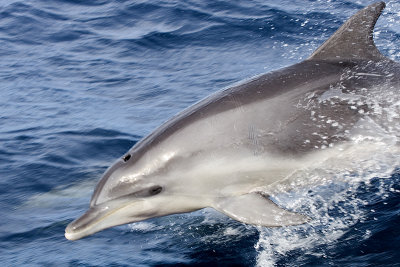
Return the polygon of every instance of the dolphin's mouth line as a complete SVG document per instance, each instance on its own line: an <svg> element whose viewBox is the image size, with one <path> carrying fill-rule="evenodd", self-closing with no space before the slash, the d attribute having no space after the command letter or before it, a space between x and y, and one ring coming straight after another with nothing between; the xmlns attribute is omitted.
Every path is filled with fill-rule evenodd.
<svg viewBox="0 0 400 267"><path fill-rule="evenodd" d="M68 234L76 234L81 233L87 230L92 226L97 224L104 220L111 215L124 208L130 205L132 205L132 203L128 203L126 204L121 206L121 207L114 209L111 211L105 214L101 217L97 219L96 219L85 226L81 229L78 229L76 232L75 229L72 227L73 232L69 231L68 226L65 232Z"/></svg>

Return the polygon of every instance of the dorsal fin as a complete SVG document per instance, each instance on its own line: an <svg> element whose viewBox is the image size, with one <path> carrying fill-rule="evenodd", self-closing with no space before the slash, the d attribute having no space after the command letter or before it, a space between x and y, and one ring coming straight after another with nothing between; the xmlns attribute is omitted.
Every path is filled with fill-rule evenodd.
<svg viewBox="0 0 400 267"><path fill-rule="evenodd" d="M350 18L326 41L312 54L308 60L333 60L337 61L362 59L375 60L380 60L387 58L379 52L374 43L373 38L373 33L374 27L382 11L385 7L385 2L377 2L361 10Z"/></svg>

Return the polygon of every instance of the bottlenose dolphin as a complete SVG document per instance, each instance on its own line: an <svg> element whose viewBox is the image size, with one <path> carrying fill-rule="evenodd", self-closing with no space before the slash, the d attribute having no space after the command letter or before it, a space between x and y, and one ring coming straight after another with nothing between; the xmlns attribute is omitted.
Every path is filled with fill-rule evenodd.
<svg viewBox="0 0 400 267"><path fill-rule="evenodd" d="M211 207L240 222L269 227L294 225L306 223L310 218L281 208L269 199L267 194L259 189L265 186L273 187L283 181L297 169L311 164L320 158L332 157L351 143L352 136L364 129L363 122L372 120L383 127L387 127L386 121L367 103L360 104L358 100L372 92L379 95L388 90L394 91L400 87L400 65L380 54L373 41L373 28L385 5L382 1L362 9L347 21L305 61L273 72L261 75L213 94L179 113L132 147L123 157L119 159L106 171L95 189L87 212L67 226L65 233L67 239L76 240L110 227L171 214L189 212L207 207Z"/></svg>

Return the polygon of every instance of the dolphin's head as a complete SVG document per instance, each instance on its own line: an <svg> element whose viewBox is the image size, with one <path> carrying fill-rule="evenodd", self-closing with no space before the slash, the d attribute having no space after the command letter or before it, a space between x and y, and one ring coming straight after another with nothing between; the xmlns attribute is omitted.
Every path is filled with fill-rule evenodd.
<svg viewBox="0 0 400 267"><path fill-rule="evenodd" d="M177 213L189 212L203 207L198 206L198 201L193 201L190 196L179 193L178 186L171 182L170 176L165 160L158 158L151 160L147 157L140 157L141 159L135 160L131 152L129 153L116 162L106 171L96 187L91 200L89 208L86 213L68 225L65 231L65 237L70 240L76 240L114 226L140 221L151 218Z"/></svg>

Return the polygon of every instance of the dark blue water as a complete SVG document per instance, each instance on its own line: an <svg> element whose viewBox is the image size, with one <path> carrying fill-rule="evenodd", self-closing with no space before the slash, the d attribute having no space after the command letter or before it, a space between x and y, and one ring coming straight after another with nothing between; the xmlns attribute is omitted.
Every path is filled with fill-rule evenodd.
<svg viewBox="0 0 400 267"><path fill-rule="evenodd" d="M351 15L371 2L363 0L311 1L304 0L286 1L259 0L253 1L104 1L97 0L20 1L0 1L0 260L2 266L135 266L200 265L205 264L239 266L400 266L400 171L393 171L389 178L379 177L364 180L360 176L355 183L333 183L305 191L299 200L315 219L310 225L289 229L266 229L243 225L209 209L189 214L175 215L109 229L77 242L67 241L64 237L65 226L86 209L95 183L107 167L140 139L172 115L209 94L244 78L292 64L306 58ZM395 60L400 60L400 3L391 0L377 26L376 43L383 53ZM394 169L398 167L389 158L379 163ZM275 199L279 203L287 203L283 194Z"/></svg>

